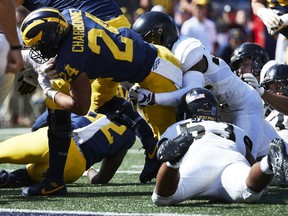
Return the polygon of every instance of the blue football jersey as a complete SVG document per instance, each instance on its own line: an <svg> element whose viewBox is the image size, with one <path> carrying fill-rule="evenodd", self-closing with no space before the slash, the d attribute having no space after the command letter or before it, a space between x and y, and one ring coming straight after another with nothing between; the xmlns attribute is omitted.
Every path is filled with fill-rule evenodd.
<svg viewBox="0 0 288 216"><path fill-rule="evenodd" d="M118 4L113 0L25 0L23 4L22 5L26 8L31 11L44 7L51 7L59 9L61 11L65 9L75 8L76 9L82 10L86 12L88 12L98 17L103 20L108 20L114 17L116 17L122 14L123 14Z"/></svg>
<svg viewBox="0 0 288 216"><path fill-rule="evenodd" d="M134 143L136 138L135 134L124 125L119 125L115 123L111 122L106 125L101 127L98 131L96 129L98 124L97 120L104 117L104 115L91 112L86 116L82 116L72 115L72 125L73 129L77 129L81 128L86 135L92 132L94 133L89 139L79 146L86 159L86 170L95 163L102 161L103 158L109 157L123 150L131 148ZM81 136L80 134L73 131L73 135ZM91 125L93 121L95 125Z"/></svg>
<svg viewBox="0 0 288 216"><path fill-rule="evenodd" d="M113 78L113 81L122 82L120 81L139 82L144 80L149 74L157 56L157 48L143 40L141 36L132 30L127 28L114 28L103 21L92 15L76 9L68 9L62 13L71 25L69 33L61 45L56 60L56 69L59 73L59 76L66 81L70 82L75 79L83 72L87 74L89 79L104 78Z"/></svg>
<svg viewBox="0 0 288 216"><path fill-rule="evenodd" d="M277 10L281 13L285 14L288 13L288 1L286 0L267 0L269 7L273 9Z"/></svg>

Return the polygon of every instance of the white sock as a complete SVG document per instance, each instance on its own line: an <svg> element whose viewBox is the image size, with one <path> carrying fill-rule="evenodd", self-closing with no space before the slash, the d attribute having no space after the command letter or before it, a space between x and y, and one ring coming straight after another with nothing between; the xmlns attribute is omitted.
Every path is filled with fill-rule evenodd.
<svg viewBox="0 0 288 216"><path fill-rule="evenodd" d="M181 161L178 162L174 164L171 164L168 160L166 163L167 166L174 169L178 169L180 167L181 163Z"/></svg>
<svg viewBox="0 0 288 216"><path fill-rule="evenodd" d="M273 174L273 169L272 171L269 167L268 160L268 156L265 156L265 158L264 156L260 162L260 168L262 172L269 175Z"/></svg>

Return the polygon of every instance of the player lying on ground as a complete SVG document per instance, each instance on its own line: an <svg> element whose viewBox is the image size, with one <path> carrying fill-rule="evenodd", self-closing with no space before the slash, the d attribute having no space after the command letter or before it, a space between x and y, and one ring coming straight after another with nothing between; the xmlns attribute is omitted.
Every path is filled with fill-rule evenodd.
<svg viewBox="0 0 288 216"><path fill-rule="evenodd" d="M72 118L73 133L64 172L64 178L66 183L70 183L75 181L82 176L85 170L87 170L95 163L102 161L101 167L98 173L92 172L96 175L89 178L93 179L90 183L98 184L108 183L119 167L127 151L135 143L135 137L134 133L122 125L116 124L107 119L105 115L90 112L87 116L82 116L73 115ZM24 168L16 170L10 173L4 170L0 171L0 187L19 187L28 186L42 181L47 171L49 160L49 153L47 131L47 126L34 132L16 136L4 141L0 143L0 163L27 164Z"/></svg>
<svg viewBox="0 0 288 216"><path fill-rule="evenodd" d="M204 198L210 200L229 202L245 202L249 203L258 201L264 191L268 186L274 175L279 185L285 185L288 181L288 158L283 140L276 139L271 142L269 154L260 161L255 163L251 154L250 150L253 144L248 136L238 127L234 125L226 123L218 122L218 102L211 92L202 88L195 88L185 94L178 108L178 118L180 121L169 127L163 135L159 142L160 144L157 154L158 159L164 162L160 168L156 180L156 186L152 196L153 203L157 205L172 205L190 199Z"/></svg>

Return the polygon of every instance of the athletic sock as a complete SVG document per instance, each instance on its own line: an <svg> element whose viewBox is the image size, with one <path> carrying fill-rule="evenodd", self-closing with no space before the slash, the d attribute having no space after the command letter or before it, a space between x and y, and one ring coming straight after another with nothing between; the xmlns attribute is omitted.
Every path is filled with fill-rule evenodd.
<svg viewBox="0 0 288 216"><path fill-rule="evenodd" d="M71 138L71 121L70 114L72 113L62 110L53 110L49 109L48 120L49 130L48 128L49 148L49 168L47 172L47 176L56 179L63 179L64 170L70 144Z"/></svg>

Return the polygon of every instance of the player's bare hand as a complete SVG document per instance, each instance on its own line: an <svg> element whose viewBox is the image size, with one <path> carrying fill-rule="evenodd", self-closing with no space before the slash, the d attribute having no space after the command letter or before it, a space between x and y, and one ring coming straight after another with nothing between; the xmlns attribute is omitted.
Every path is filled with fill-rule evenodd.
<svg viewBox="0 0 288 216"><path fill-rule="evenodd" d="M15 74L21 70L24 66L24 62L21 54L21 50L17 50L11 49L10 50L8 53L7 60L6 73L13 73Z"/></svg>

